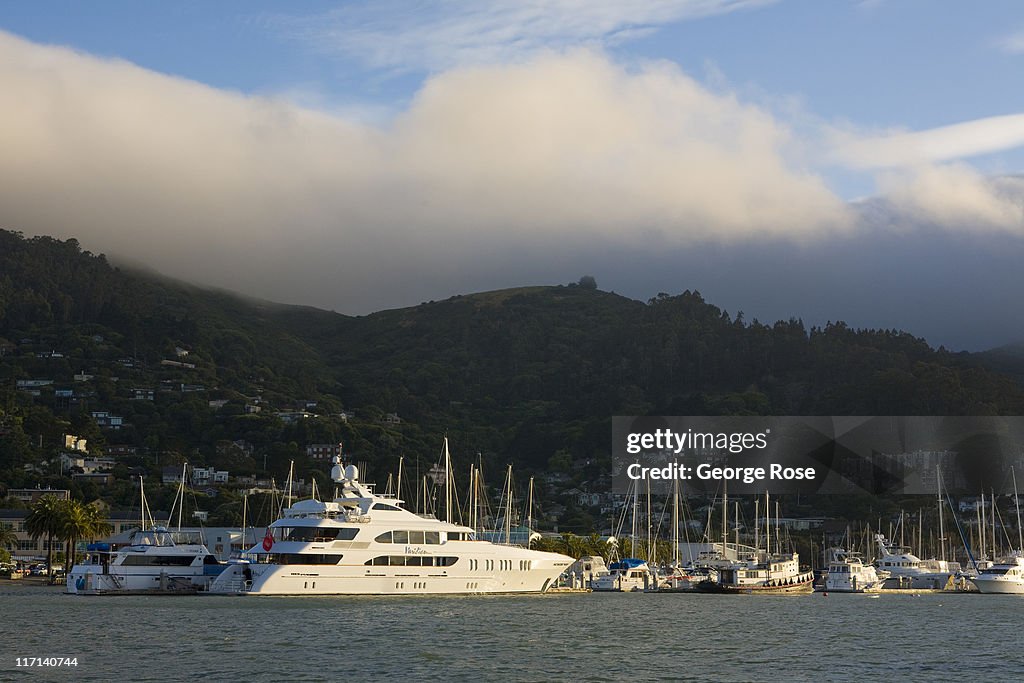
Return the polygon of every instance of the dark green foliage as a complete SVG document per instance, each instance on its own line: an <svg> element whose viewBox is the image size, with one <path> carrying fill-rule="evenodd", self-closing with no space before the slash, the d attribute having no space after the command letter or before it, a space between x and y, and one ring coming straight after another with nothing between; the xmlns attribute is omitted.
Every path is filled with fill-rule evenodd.
<svg viewBox="0 0 1024 683"><path fill-rule="evenodd" d="M557 470L575 484L608 476L610 417L617 414L909 414L1022 414L1024 394L1016 380L983 367L977 357L932 349L923 340L899 331L851 329L841 322L807 330L801 321L747 322L705 302L699 293L661 294L646 303L600 291L589 275L572 286L534 287L475 294L357 318L306 308L250 300L112 267L105 258L82 251L77 243L0 231L0 446L0 480L10 485L29 483L21 466L52 458L64 432L85 436L95 453L114 443L139 446L139 455L123 459L124 467L145 467L154 477L161 467L183 461L226 468L236 474L271 471L280 483L293 459L298 477L324 476L330 464L305 458L306 444L343 442L351 459L367 462L380 485L403 454L408 472L434 464L444 432L449 434L458 464L480 454L487 474L496 474L507 461L534 472ZM301 408L304 401L316 402L317 417L285 425L274 412ZM123 416L128 426L116 433L97 427L93 409ZM17 379L52 378L36 398L14 388ZM587 523L590 512L569 509L565 522L575 527ZM227 520L238 512L225 501L214 501L216 516ZM62 386L80 392L74 402L60 401L53 391ZM1008 373L1023 366L1001 357L990 365ZM69 479L51 467L48 483L71 486ZM133 388L154 389L153 400L133 400ZM342 408L357 415L350 423L336 415ZM402 424L386 423L387 413L398 413ZM81 371L95 377L76 383L72 376ZM249 414L258 396L263 413ZM250 453L230 444L248 442Z"/></svg>

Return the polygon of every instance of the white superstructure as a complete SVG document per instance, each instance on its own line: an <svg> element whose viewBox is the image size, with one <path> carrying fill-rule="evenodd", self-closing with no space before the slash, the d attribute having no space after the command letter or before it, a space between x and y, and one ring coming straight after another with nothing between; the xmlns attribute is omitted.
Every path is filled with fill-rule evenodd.
<svg viewBox="0 0 1024 683"><path fill-rule="evenodd" d="M375 494L371 487L359 481L357 467L342 468L336 456L332 477L340 488L334 501L302 500L285 510L283 516L268 527L267 539L247 552L247 560L232 563L210 586L210 593L262 595L395 594L456 594L544 592L573 561L567 556L477 540L472 528L417 515L403 508L401 499Z"/></svg>
<svg viewBox="0 0 1024 683"><path fill-rule="evenodd" d="M884 535L876 534L875 538L879 554L875 562L876 569L890 573L884 584L884 588L902 588L942 590L946 587L950 577L960 572L960 563L934 559L922 560L912 554L908 548L888 543Z"/></svg>
<svg viewBox="0 0 1024 683"><path fill-rule="evenodd" d="M848 552L839 548L831 548L826 579L822 588L825 592L850 592L855 593L880 591L884 580L889 575L884 571L879 574L873 566L864 564L861 557L858 553Z"/></svg>

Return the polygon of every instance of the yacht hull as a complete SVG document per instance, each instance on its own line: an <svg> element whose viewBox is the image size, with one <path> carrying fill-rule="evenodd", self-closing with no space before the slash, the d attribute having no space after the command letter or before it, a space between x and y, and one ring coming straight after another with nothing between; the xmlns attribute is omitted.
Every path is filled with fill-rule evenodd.
<svg viewBox="0 0 1024 683"><path fill-rule="evenodd" d="M417 571L413 568L367 567L363 565L276 565L238 564L230 566L211 585L208 594L243 595L394 595L540 593L546 591L571 562L567 560L533 560L538 566L526 571L494 571L487 574L480 573L428 570Z"/></svg>
<svg viewBox="0 0 1024 683"><path fill-rule="evenodd" d="M985 594L1011 594L1024 595L1024 582L1017 580L1006 580L991 578L976 578L970 579L978 589L979 592Z"/></svg>

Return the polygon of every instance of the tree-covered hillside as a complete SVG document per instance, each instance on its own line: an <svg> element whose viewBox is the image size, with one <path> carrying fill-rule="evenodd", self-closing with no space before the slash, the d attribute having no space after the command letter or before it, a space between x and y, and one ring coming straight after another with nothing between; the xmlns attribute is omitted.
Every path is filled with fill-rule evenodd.
<svg viewBox="0 0 1024 683"><path fill-rule="evenodd" d="M641 302L596 289L592 282L481 293L358 317L251 300L113 267L104 257L82 251L78 243L0 231L0 482L10 486L67 480L58 472L34 465L55 458L67 433L85 437L94 455L122 446L124 470L140 468L155 476L162 466L185 459L255 475L268 471L280 479L293 459L304 477L326 472L326 465L306 457L306 445L342 441L352 457L369 462L373 474L382 481L401 455L432 464L445 432L464 463L479 452L490 472L508 462L528 471L561 473L568 487L607 476L611 416L618 414L1022 414L1024 395L1017 380L985 368L975 357L932 349L922 340L900 331L854 330L841 323L808 330L798 319L767 324L727 314L691 291ZM124 418L120 429L112 429L96 411ZM110 490L88 489L83 494L111 496Z"/></svg>

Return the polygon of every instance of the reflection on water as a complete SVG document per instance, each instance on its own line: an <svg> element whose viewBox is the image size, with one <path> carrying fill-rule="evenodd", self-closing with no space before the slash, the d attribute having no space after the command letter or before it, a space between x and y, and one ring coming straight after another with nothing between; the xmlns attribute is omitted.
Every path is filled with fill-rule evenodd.
<svg viewBox="0 0 1024 683"><path fill-rule="evenodd" d="M668 680L747 681L764 679L802 681L940 680L952 676L1002 681L1024 674L1021 631L1024 597L965 594L925 594L761 596L594 594L527 596L375 598L353 597L70 597L51 590L21 587L0 590L3 631L0 679L161 681L199 678L296 681L409 679L482 680ZM13 668L17 656L77 656L78 667L61 671Z"/></svg>

